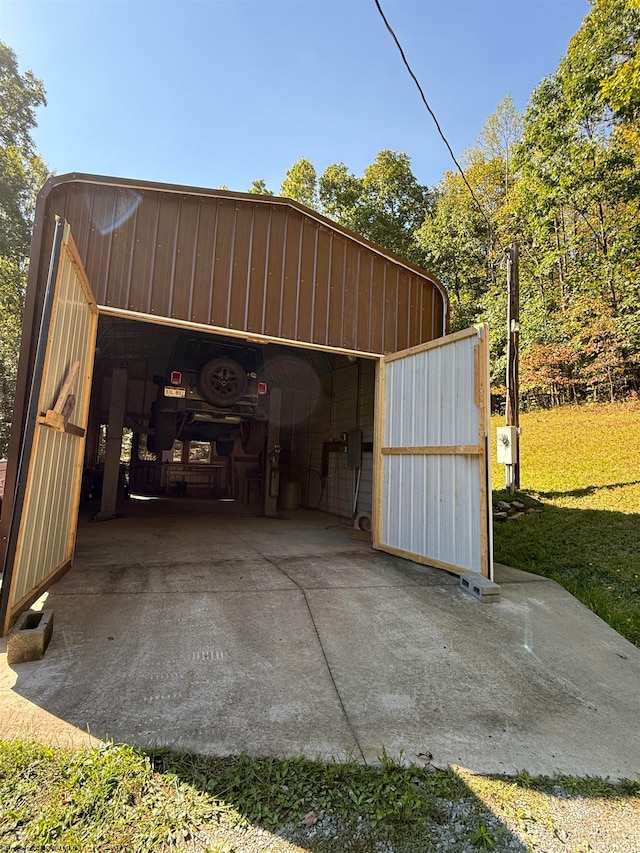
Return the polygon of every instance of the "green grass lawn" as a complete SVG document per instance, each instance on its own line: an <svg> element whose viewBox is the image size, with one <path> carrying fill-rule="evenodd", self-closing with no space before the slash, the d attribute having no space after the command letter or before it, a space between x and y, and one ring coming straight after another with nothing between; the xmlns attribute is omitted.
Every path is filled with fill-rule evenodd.
<svg viewBox="0 0 640 853"><path fill-rule="evenodd" d="M523 502L542 511L494 525L494 553L496 561L555 579L629 640L640 647L640 406L621 405L566 407L554 410L525 413L521 416L521 495ZM504 466L493 464L494 498L504 498ZM493 457L495 461L495 428L504 424L504 418L492 418Z"/></svg>

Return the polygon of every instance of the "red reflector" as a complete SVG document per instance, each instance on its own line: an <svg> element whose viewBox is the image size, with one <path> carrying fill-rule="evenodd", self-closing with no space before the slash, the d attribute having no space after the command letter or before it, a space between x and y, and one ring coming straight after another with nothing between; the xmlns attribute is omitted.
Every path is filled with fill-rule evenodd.
<svg viewBox="0 0 640 853"><path fill-rule="evenodd" d="M179 371L171 371L170 382L173 385L180 385L182 382L182 373Z"/></svg>
<svg viewBox="0 0 640 853"><path fill-rule="evenodd" d="M257 386L257 391L259 395L266 395L268 392L268 387L266 382L259 382Z"/></svg>

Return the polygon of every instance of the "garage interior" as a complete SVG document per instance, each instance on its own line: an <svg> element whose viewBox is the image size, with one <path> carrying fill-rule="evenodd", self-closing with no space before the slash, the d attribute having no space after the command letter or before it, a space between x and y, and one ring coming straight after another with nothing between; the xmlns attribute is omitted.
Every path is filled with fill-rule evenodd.
<svg viewBox="0 0 640 853"><path fill-rule="evenodd" d="M194 498L237 503L239 510L264 514L306 508L322 510L367 530L371 520L375 371L375 360L277 344L247 343L237 338L234 343L258 352L267 387L264 403L269 417L262 448L246 450L237 434L230 454L218 455L216 441L181 440L179 434L171 451L155 452L147 447L149 434L153 439L152 408L158 394L158 384L152 380L170 373L171 355L178 339L190 333L163 325L103 315L99 317L91 404L88 423L82 499L102 502L102 486L108 442L110 412L118 408L112 394L114 370L123 374L122 439L119 446L120 468L117 507L101 503L101 518L126 514L126 500L132 496ZM198 334L214 354L230 340L227 336ZM268 411L271 395L276 388L280 396L277 416ZM264 454L267 446L278 449L277 456ZM111 422L117 446L119 424Z"/></svg>

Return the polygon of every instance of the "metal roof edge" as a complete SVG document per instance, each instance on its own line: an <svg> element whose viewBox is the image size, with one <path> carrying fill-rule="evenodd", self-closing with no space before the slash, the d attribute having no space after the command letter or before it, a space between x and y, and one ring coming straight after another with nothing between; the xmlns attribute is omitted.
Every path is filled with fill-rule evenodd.
<svg viewBox="0 0 640 853"><path fill-rule="evenodd" d="M54 189L65 184L81 183L143 190L214 198L219 197L289 207L327 227L340 233L390 261L431 282L440 293L443 299L444 329L448 330L449 310L449 297L445 285L433 274L326 217L314 210L290 198L279 196L264 195L220 189L198 187L141 180L74 172L51 176L43 186L38 197L43 202Z"/></svg>

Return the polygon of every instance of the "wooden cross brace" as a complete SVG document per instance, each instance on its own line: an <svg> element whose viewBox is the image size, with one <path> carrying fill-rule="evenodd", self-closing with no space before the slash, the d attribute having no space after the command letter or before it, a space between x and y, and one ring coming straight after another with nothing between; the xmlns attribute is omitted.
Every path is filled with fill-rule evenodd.
<svg viewBox="0 0 640 853"><path fill-rule="evenodd" d="M72 390L78 378L81 362L77 361L72 364L62 385L53 409L49 409L38 421L55 429L84 437L84 430L80 427L69 423L69 418L75 406L76 399Z"/></svg>

